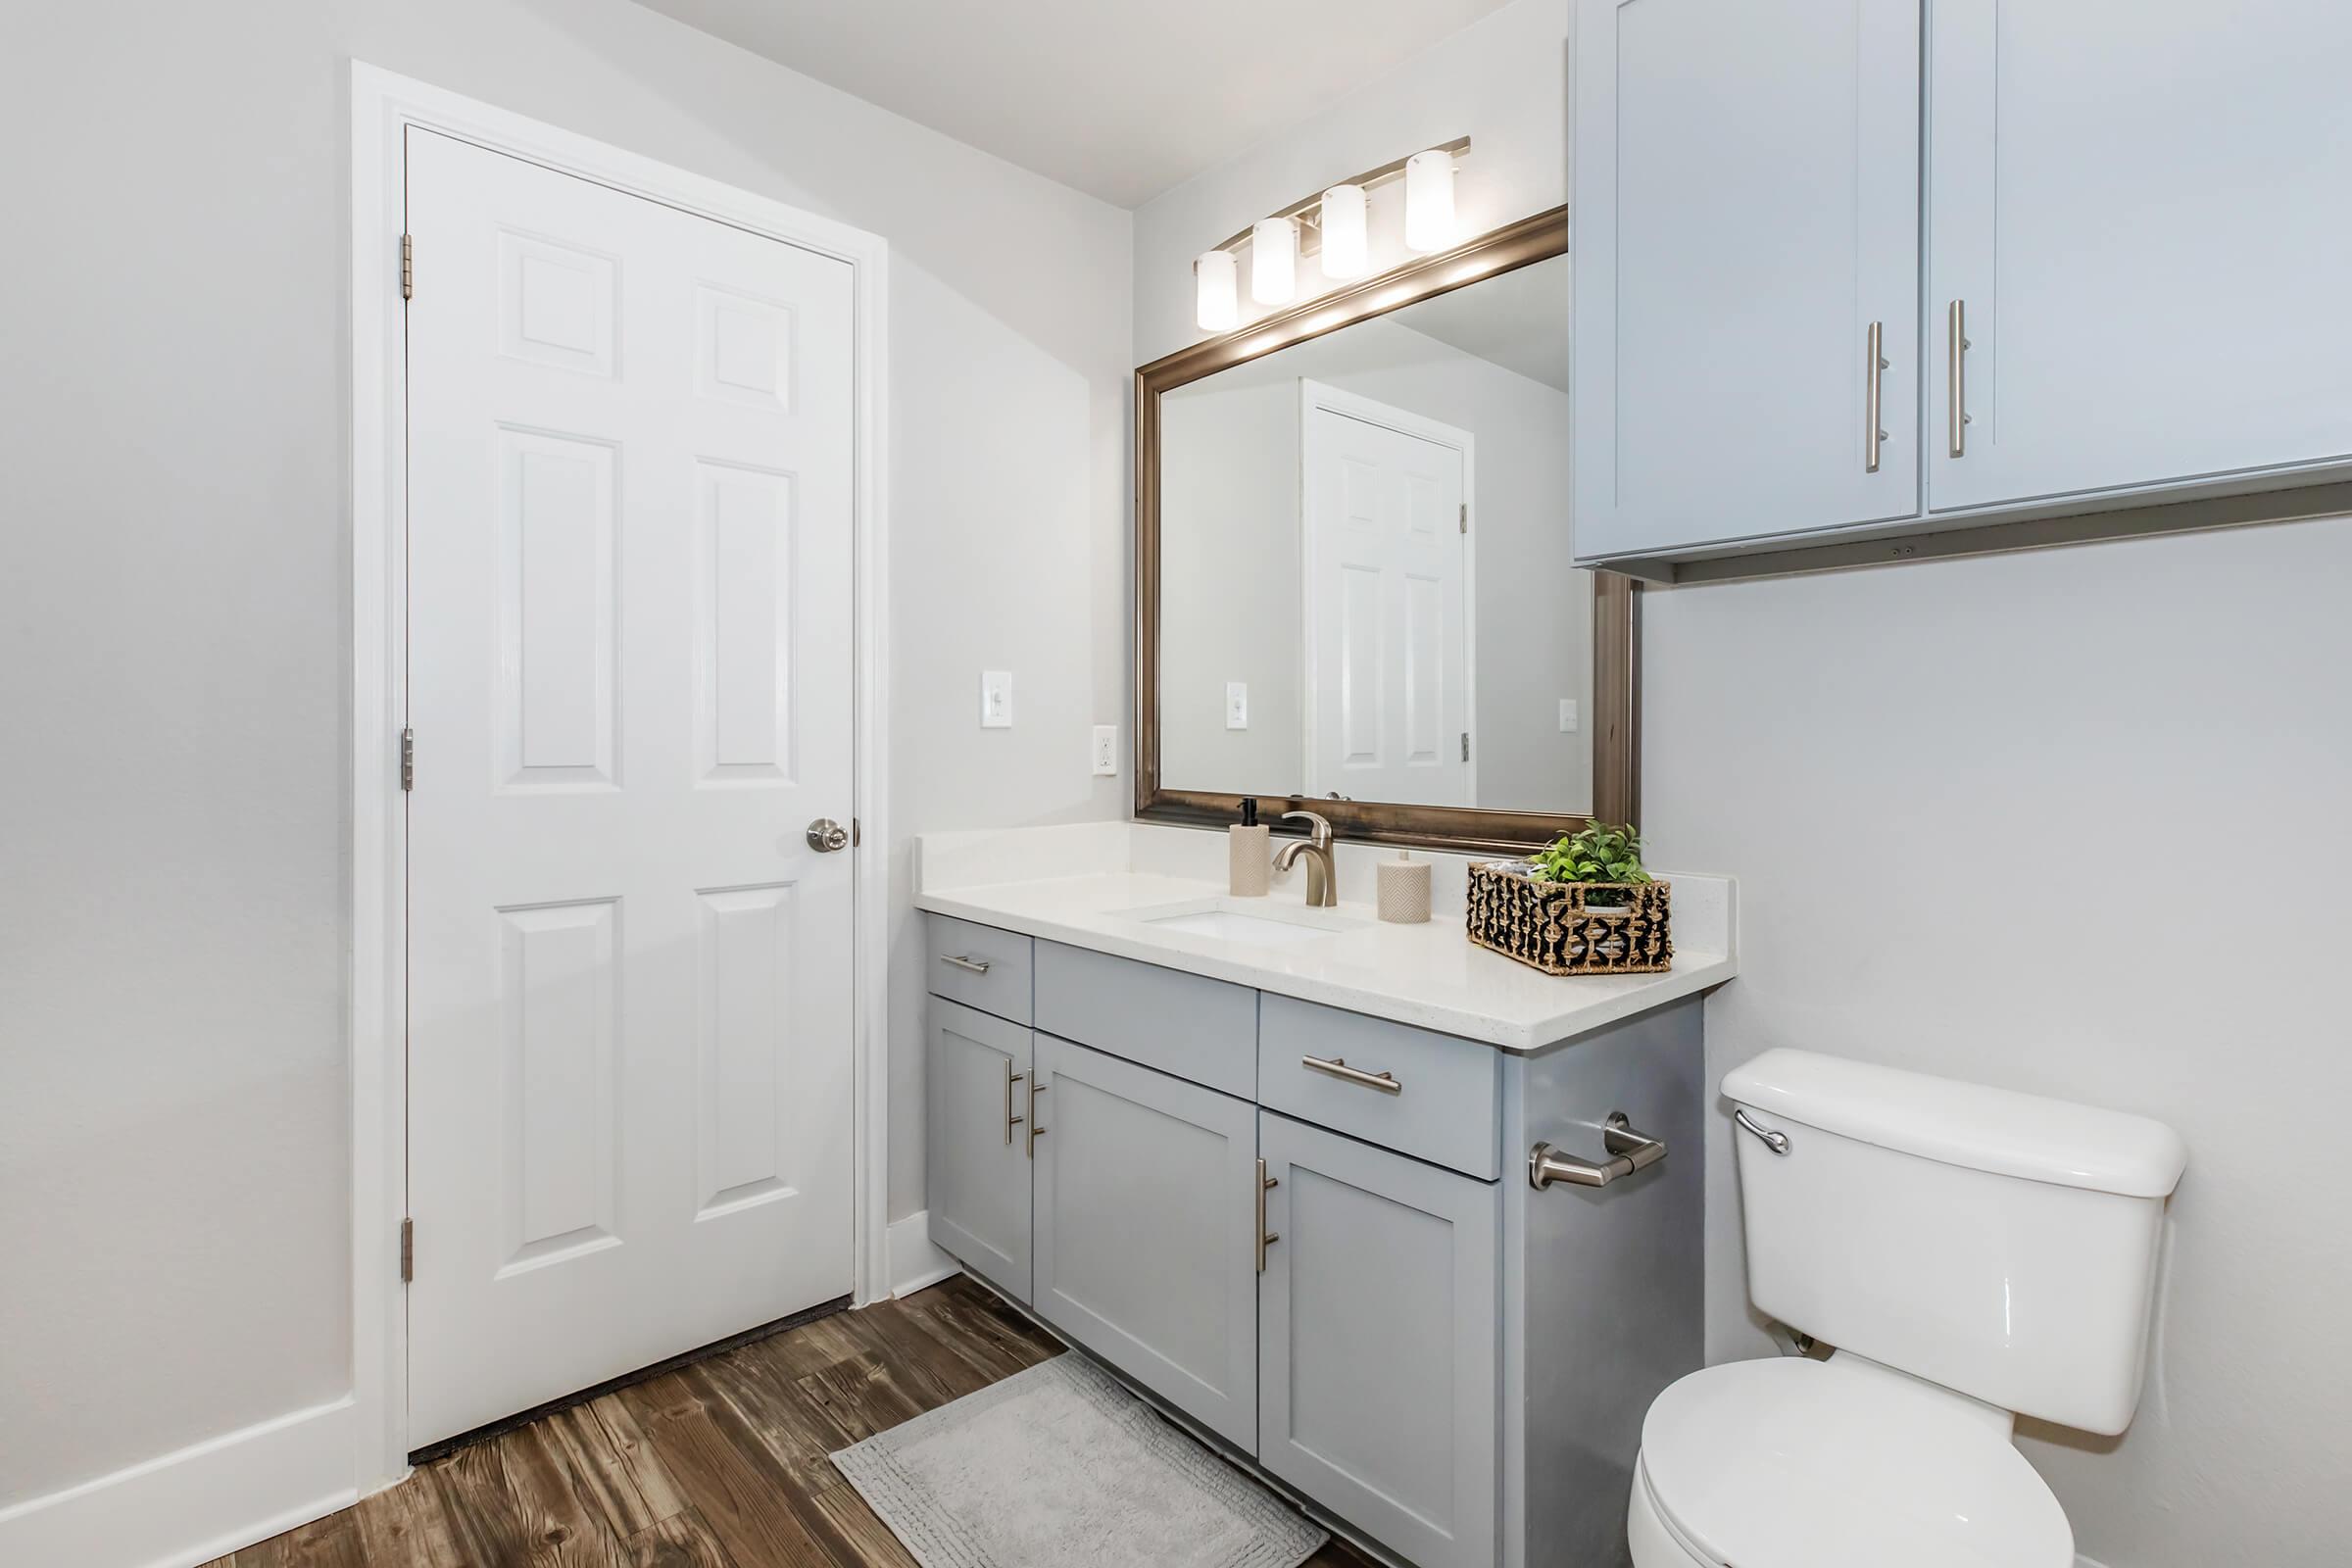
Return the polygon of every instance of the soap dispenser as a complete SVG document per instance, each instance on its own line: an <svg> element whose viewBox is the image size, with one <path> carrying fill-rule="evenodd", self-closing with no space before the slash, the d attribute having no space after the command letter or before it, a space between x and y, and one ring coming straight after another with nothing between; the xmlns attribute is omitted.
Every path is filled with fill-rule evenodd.
<svg viewBox="0 0 2352 1568"><path fill-rule="evenodd" d="M1242 800L1242 822L1229 828L1229 891L1234 897L1267 896L1270 886L1270 829L1258 821L1258 803L1253 797Z"/></svg>

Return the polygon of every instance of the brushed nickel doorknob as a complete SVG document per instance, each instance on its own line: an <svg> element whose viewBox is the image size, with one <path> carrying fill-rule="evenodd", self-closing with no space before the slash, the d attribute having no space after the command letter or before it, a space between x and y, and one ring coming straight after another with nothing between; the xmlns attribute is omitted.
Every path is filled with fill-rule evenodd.
<svg viewBox="0 0 2352 1568"><path fill-rule="evenodd" d="M845 849L850 844L850 834L847 828L831 818L818 818L808 825L806 835L808 846L820 853L832 853Z"/></svg>

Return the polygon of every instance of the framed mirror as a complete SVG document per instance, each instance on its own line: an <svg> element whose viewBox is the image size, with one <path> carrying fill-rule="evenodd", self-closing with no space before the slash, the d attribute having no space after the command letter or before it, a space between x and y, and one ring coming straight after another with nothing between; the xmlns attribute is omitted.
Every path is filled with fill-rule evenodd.
<svg viewBox="0 0 2352 1568"><path fill-rule="evenodd" d="M1137 817L1223 825L1253 796L1267 813L1309 807L1349 839L1480 851L1525 849L1598 819L1636 820L1637 587L1630 579L1574 568L1569 544L1567 216L1562 207L1334 292L1145 366L1137 373Z"/></svg>

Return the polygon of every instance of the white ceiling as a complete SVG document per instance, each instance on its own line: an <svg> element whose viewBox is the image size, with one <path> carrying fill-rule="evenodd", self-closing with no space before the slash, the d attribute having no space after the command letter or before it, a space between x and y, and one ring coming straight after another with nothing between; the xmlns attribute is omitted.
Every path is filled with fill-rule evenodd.
<svg viewBox="0 0 2352 1568"><path fill-rule="evenodd" d="M659 11L983 150L1119 206L1132 208L1300 122L1507 0L640 0Z"/></svg>

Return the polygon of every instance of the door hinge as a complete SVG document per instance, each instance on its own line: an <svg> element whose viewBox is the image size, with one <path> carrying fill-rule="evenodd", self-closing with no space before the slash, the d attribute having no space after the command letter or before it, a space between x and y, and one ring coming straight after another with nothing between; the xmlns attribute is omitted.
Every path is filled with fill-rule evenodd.
<svg viewBox="0 0 2352 1568"><path fill-rule="evenodd" d="M399 767L400 786L403 792L413 792L415 783L415 730L411 727L404 727L400 737Z"/></svg>
<svg viewBox="0 0 2352 1568"><path fill-rule="evenodd" d="M414 294L414 256L413 235L404 233L401 239L401 263L400 279L401 297L405 300L412 299Z"/></svg>
<svg viewBox="0 0 2352 1568"><path fill-rule="evenodd" d="M1461 732L1460 739L1460 760L1464 762L1470 761L1470 737L1468 732Z"/></svg>
<svg viewBox="0 0 2352 1568"><path fill-rule="evenodd" d="M1458 510L1459 532L1466 536L1468 521L1468 509L1466 503L1461 503Z"/></svg>
<svg viewBox="0 0 2352 1568"><path fill-rule="evenodd" d="M414 1252L415 1225L413 1218L403 1218L400 1229L400 1250L399 1254L400 1278L403 1284L413 1282L415 1257Z"/></svg>

